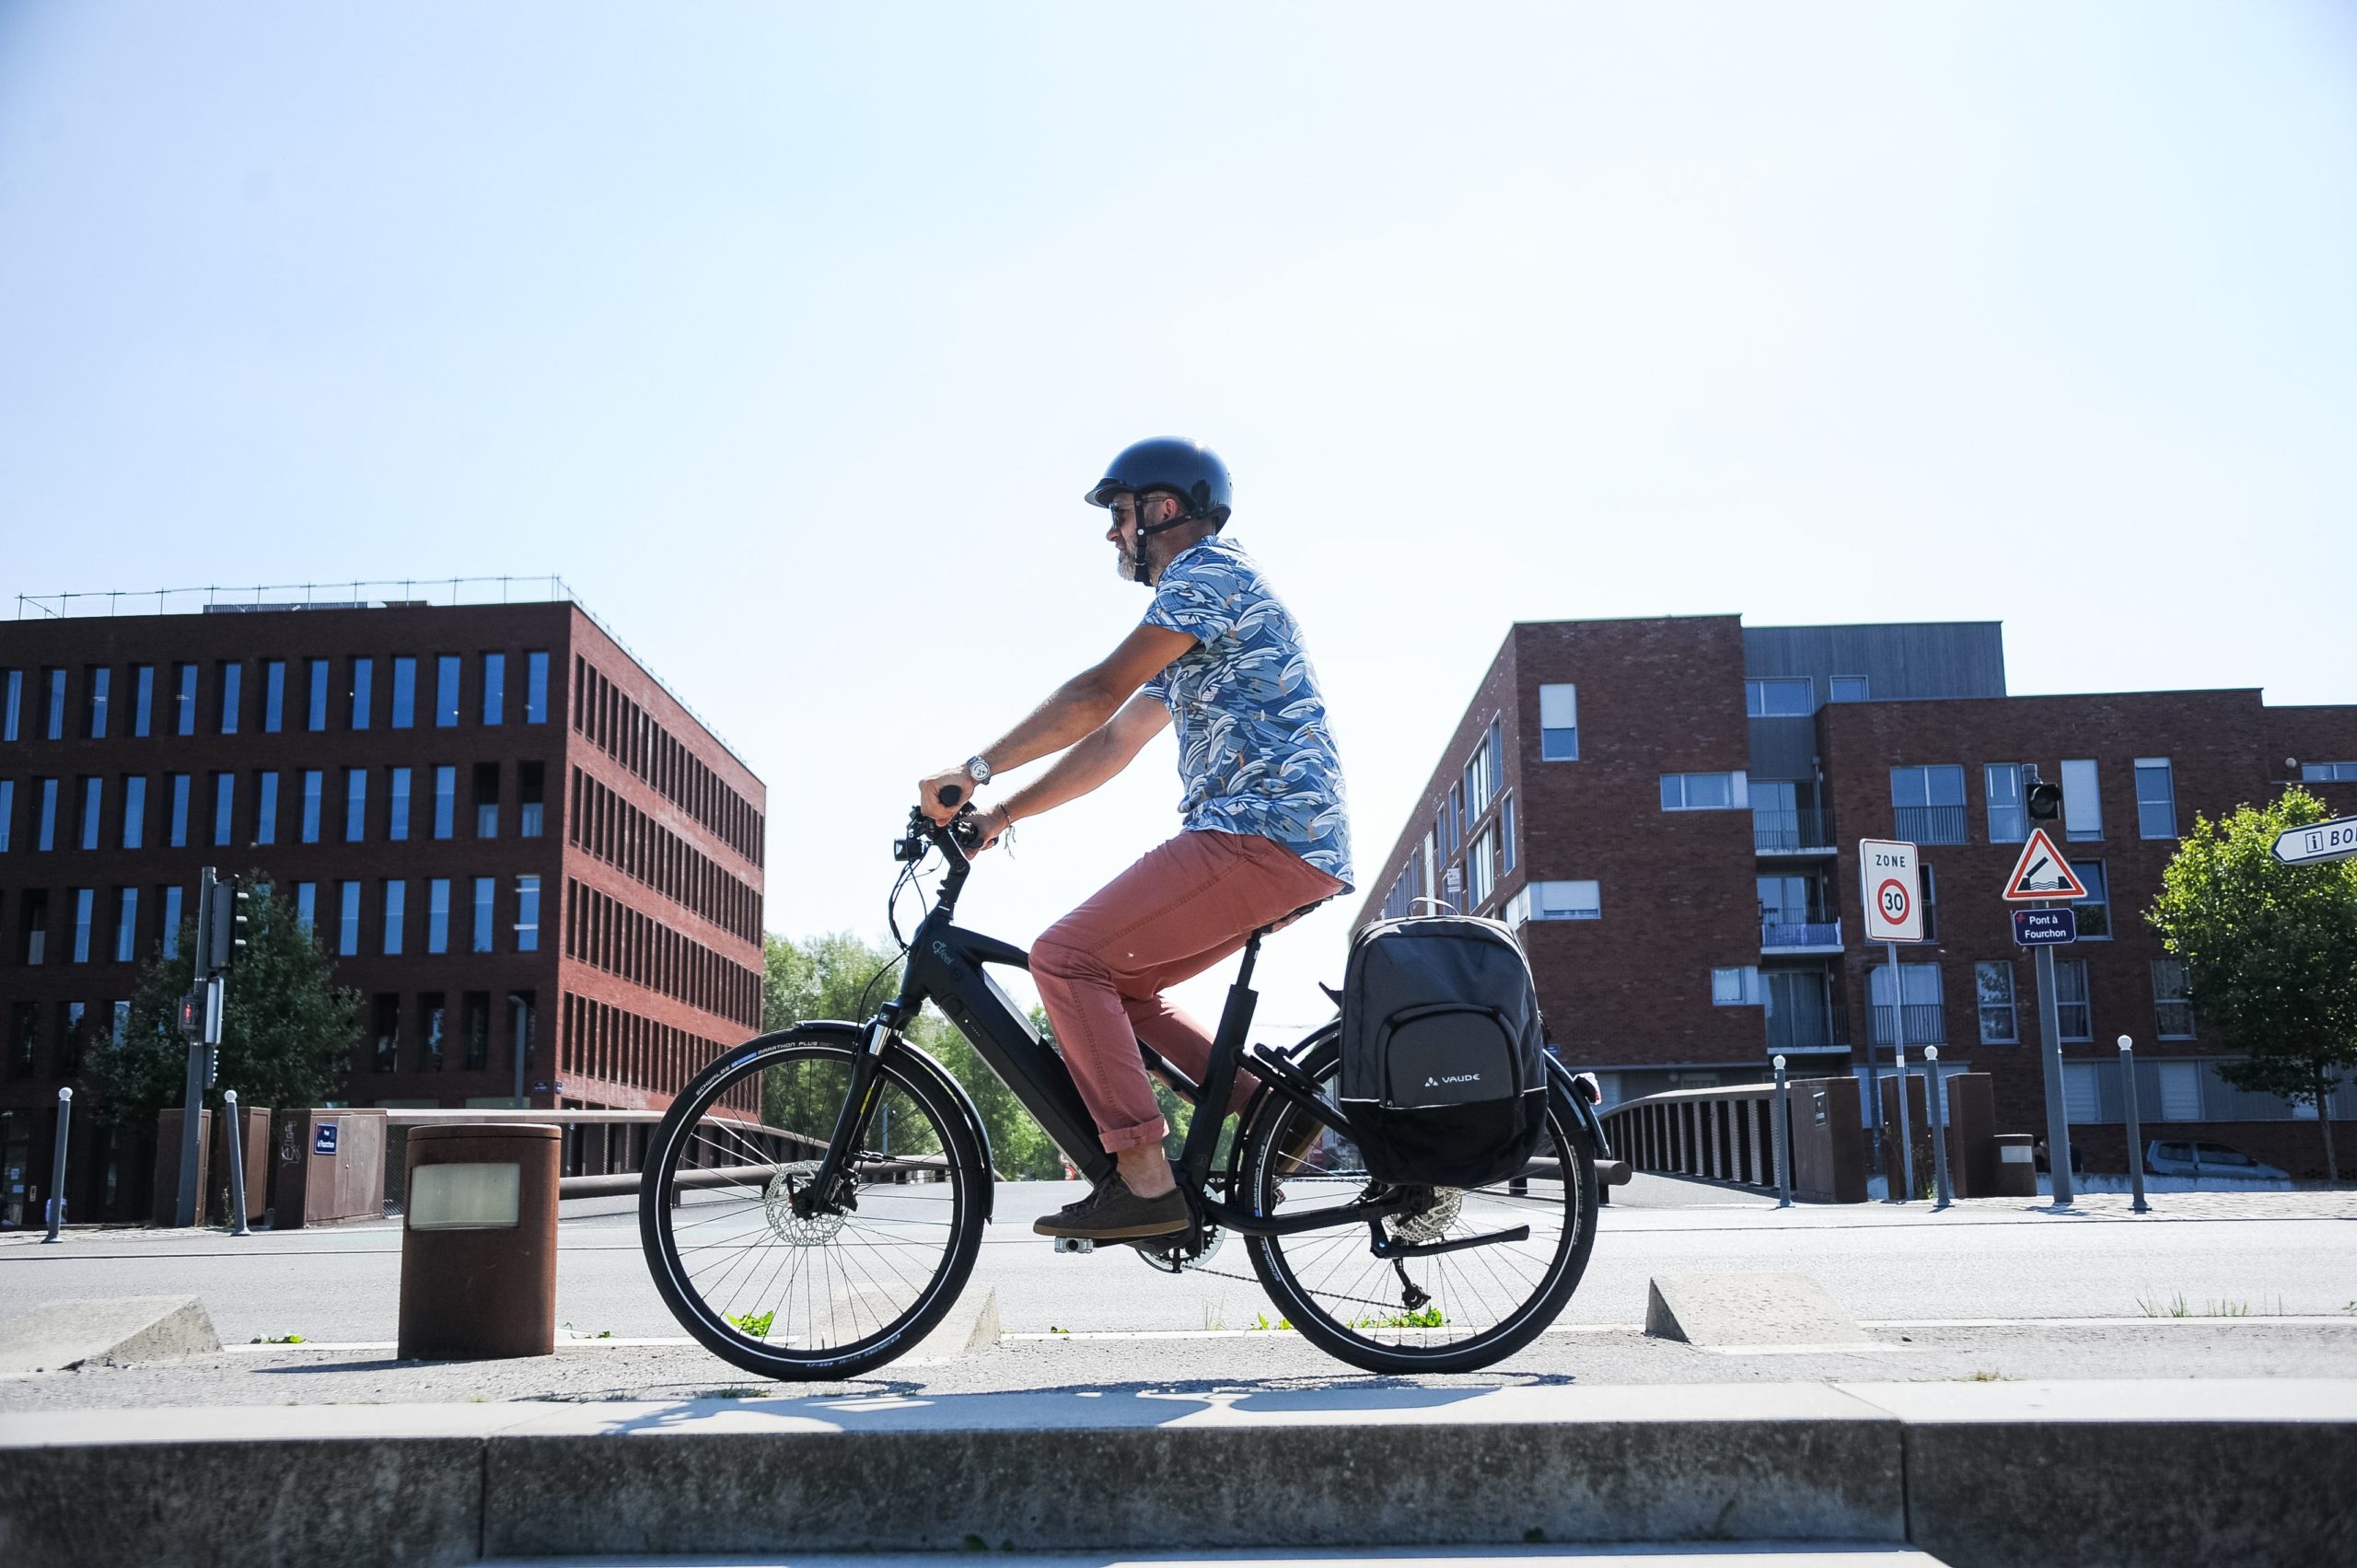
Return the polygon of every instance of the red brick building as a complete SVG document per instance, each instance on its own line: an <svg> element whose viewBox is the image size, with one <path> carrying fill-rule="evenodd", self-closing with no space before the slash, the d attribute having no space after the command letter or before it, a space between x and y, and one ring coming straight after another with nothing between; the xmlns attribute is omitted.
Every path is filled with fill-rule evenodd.
<svg viewBox="0 0 2357 1568"><path fill-rule="evenodd" d="M759 779L588 614L570 601L444 607L398 601L339 606L211 607L211 613L24 619L0 625L0 1218L33 1224L24 1201L47 1180L55 1090L125 1009L144 964L177 943L201 867L261 872L296 906L334 963L336 982L363 993L346 1098L356 1105L656 1108L712 1053L759 1028L765 789ZM134 1134L100 1135L93 1117L77 1115L67 1194L78 1219L136 1213L145 1173Z"/></svg>
<svg viewBox="0 0 2357 1568"><path fill-rule="evenodd" d="M1675 1087L1760 1079L1778 1052L1802 1075L1887 1069L1901 1026L1913 1060L1938 1042L1945 1068L1991 1072L2003 1129L2043 1132L2045 1103L2031 955L2014 947L2000 888L2026 832L2018 790L2023 763L2065 787L2064 851L2091 886L2078 914L2084 939L2059 955L2068 1109L2093 1169L2125 1168L2117 1035L2137 1041L2140 1107L2151 1138L2213 1138L2299 1175L2322 1174L2318 1129L2282 1101L2233 1090L2213 1069L2230 1052L2195 1028L2180 972L2143 920L2181 830L2300 781L2340 812L2357 812L2357 706L2268 707L2256 691L2008 698L1998 624L1745 628L1734 616L1516 624L1481 680L1409 822L1374 878L1364 921L1433 897L1515 924L1531 958L1550 1033L1569 1058L1598 1071L1613 1101ZM1930 937L1903 951L1898 997L1880 946L1864 944L1854 843L1871 836L1921 844ZM2335 1119L2357 1118L2357 1086L2335 1096Z"/></svg>

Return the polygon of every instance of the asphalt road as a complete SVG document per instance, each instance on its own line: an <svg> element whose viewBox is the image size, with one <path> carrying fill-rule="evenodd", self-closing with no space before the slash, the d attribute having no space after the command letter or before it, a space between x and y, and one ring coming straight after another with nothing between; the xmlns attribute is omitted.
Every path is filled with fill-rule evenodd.
<svg viewBox="0 0 2357 1568"><path fill-rule="evenodd" d="M1776 1211L1768 1201L1693 1184L1642 1178L1605 1213L1588 1274L1560 1321L1565 1325L1640 1325L1654 1274L1794 1272L1808 1274L1857 1318L1898 1322L2134 1318L2151 1311L2333 1317L2357 1306L2357 1193L2179 1194L2157 1200L2154 1216L2129 1218L2123 1200L2090 1199L2076 1215L1997 1200L1946 1210L1875 1204ZM401 1233L392 1223L230 1238L217 1232L75 1231L54 1247L28 1233L0 1237L0 1316L13 1316L41 1301L92 1296L193 1293L203 1299L225 1343L291 1334L334 1342L390 1341L395 1335ZM1175 1277L1151 1271L1125 1248L1062 1257L1028 1230L1028 1219L1077 1195L1074 1185L1004 1184L969 1293L995 1289L1002 1325L1009 1333L1246 1330L1270 1309L1239 1245L1227 1245L1202 1273ZM628 1201L568 1203L560 1232L559 1318L583 1333L644 1339L682 1333L651 1288Z"/></svg>

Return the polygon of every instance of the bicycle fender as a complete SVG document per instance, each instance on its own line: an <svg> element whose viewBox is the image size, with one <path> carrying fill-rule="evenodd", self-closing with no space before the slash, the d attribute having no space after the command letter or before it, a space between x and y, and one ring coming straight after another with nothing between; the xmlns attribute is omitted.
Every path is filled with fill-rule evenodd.
<svg viewBox="0 0 2357 1568"><path fill-rule="evenodd" d="M981 1214L985 1224L993 1221L995 1192L995 1172L988 1132L973 1100L964 1086L937 1061L921 1048L902 1038L896 1042L895 1052L915 1063L919 1070L931 1074L939 1087L946 1089L953 1098L981 1156Z"/></svg>
<svg viewBox="0 0 2357 1568"><path fill-rule="evenodd" d="M1573 1121L1588 1141L1591 1159L1601 1161L1615 1157L1596 1108L1575 1087L1573 1070L1550 1051L1544 1058L1557 1098L1571 1108Z"/></svg>

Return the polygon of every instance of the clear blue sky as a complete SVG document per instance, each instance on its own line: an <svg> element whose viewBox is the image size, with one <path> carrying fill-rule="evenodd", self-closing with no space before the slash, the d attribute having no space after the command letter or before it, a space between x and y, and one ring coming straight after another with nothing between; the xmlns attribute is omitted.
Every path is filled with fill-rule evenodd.
<svg viewBox="0 0 2357 1568"><path fill-rule="evenodd" d="M1144 596L1116 582L1080 492L1127 439L1178 431L1215 445L1237 474L1237 528L1296 605L1331 697L1370 875L1485 662L1514 619L1738 610L1755 623L1919 617L2003 619L2018 691L2259 684L2274 702L2357 701L2350 610L2357 554L2357 6L2322 4L941 6L0 4L0 592L557 571L737 744L772 787L771 925L879 930L885 842L921 770L964 757L1121 633ZM969 899L974 923L1022 941L1176 821L1167 742L1097 798L1036 824ZM1273 944L1264 1018L1308 1019L1341 965L1341 910Z"/></svg>

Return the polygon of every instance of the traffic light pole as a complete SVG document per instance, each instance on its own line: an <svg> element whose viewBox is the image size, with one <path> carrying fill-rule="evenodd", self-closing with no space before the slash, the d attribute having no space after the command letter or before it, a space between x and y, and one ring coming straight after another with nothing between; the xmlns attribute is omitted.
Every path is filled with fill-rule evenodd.
<svg viewBox="0 0 2357 1568"><path fill-rule="evenodd" d="M194 940L192 945L192 997L200 997L194 1028L185 1027L191 1020L182 1016L187 1051L180 1174L175 1224L181 1228L197 1224L202 1101L204 1086L204 1058L209 1036L217 1040L218 1005L214 996L202 994L219 982L210 973L212 911L217 882L215 870L208 865L200 871Z"/></svg>
<svg viewBox="0 0 2357 1568"><path fill-rule="evenodd" d="M2048 1143L2052 1203L2057 1207L2070 1207L2074 1201L2059 1026L2059 1002L2056 993L2056 973L2052 945L2040 943L2036 949L2036 967L2049 1128ZM2051 907L2042 902L2038 908Z"/></svg>

